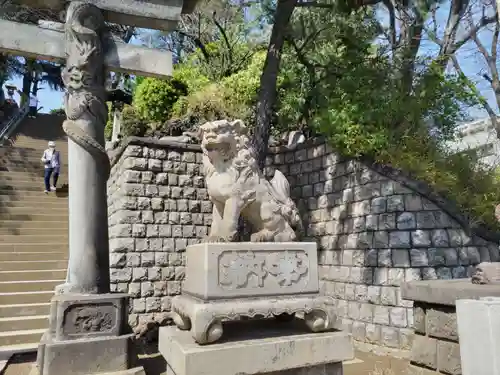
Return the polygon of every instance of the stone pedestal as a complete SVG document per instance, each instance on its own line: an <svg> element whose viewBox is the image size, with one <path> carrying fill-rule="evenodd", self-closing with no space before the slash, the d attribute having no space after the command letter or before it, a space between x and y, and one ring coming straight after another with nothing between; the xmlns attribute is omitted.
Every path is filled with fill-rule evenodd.
<svg viewBox="0 0 500 375"><path fill-rule="evenodd" d="M458 333L460 344L461 363L463 375L500 375L500 298L496 297L485 297L478 300L460 300L456 302Z"/></svg>
<svg viewBox="0 0 500 375"><path fill-rule="evenodd" d="M180 330L174 327L161 327L159 335L159 349L167 363L167 375L191 375L195 374L214 375L256 374L291 375L299 374L318 375L342 375L342 361L354 359L353 345L351 336L344 332L334 332L310 333L301 320L295 320L278 324L273 320L263 320L256 322L247 321L231 322L225 323L225 334L221 342L205 346L201 346L196 343L188 332Z"/></svg>
<svg viewBox="0 0 500 375"><path fill-rule="evenodd" d="M223 333L223 322L248 318L267 318L275 316L282 320L292 318L296 314L302 316L310 330L318 332L328 329L332 320L325 308L330 297L320 296L317 263L317 249L315 243L297 243L212 243L192 245L187 248L186 280L181 295L172 299L172 311L175 324L182 330L190 330L195 341L200 344L207 344L219 340Z"/></svg>
<svg viewBox="0 0 500 375"><path fill-rule="evenodd" d="M102 294L98 295L64 294L55 296L51 302L49 329L43 336L38 349L37 368L36 373L40 375L87 375L107 373L116 374L144 374L142 368L131 368L132 351L130 341L133 335L126 333L127 300L129 296L125 294Z"/></svg>

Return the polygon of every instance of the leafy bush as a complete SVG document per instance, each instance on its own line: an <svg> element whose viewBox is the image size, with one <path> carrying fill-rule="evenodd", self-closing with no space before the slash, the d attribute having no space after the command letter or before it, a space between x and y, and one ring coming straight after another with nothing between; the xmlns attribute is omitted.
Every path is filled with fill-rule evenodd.
<svg viewBox="0 0 500 375"><path fill-rule="evenodd" d="M113 128L113 114L111 110L112 106L112 103L110 102L106 102L107 107L108 111L108 116L104 131L105 136L105 140L109 141L110 140L111 140Z"/></svg>
<svg viewBox="0 0 500 375"><path fill-rule="evenodd" d="M246 111L252 107L256 102L260 84L260 78L265 60L266 56L266 52L257 52L252 58L247 68L226 78L221 81L221 85L226 95L226 100L235 106L239 106Z"/></svg>
<svg viewBox="0 0 500 375"><path fill-rule="evenodd" d="M227 95L223 88L216 84L211 84L203 89L202 91L196 92L186 97L178 107L179 111L179 117L187 119L194 125L200 124L207 121L212 121L227 118L232 118L237 114L237 110L225 101Z"/></svg>
<svg viewBox="0 0 500 375"><path fill-rule="evenodd" d="M140 137L145 135L149 128L148 122L143 119L139 114L135 107L126 105L123 109L122 114L121 132L124 137L129 136L138 136Z"/></svg>
<svg viewBox="0 0 500 375"><path fill-rule="evenodd" d="M196 65L191 64L189 60L187 63L181 64L175 66L172 77L176 80L184 83L187 87L187 93L193 93L201 90L205 87L210 84L210 79L201 72L200 68Z"/></svg>
<svg viewBox="0 0 500 375"><path fill-rule="evenodd" d="M377 155L377 161L384 164L388 164L407 172L414 178L428 183L437 193L454 201L464 214L468 216L472 222L483 224L492 229L498 230L500 227L494 215L494 207L500 203L500 182L497 171L493 169L478 168L478 156L473 152L456 154L452 154L436 144L435 140L428 137L411 135L403 138L401 143L390 147Z"/></svg>
<svg viewBox="0 0 500 375"><path fill-rule="evenodd" d="M162 122L167 120L170 116L174 104L178 98L187 94L187 88L185 84L175 79L162 80L153 78L145 78L137 87L134 96L134 106L139 114L144 120L154 122Z"/></svg>
<svg viewBox="0 0 500 375"><path fill-rule="evenodd" d="M54 109L50 110L50 112L48 113L55 115L66 115L64 108L57 108L59 109Z"/></svg>

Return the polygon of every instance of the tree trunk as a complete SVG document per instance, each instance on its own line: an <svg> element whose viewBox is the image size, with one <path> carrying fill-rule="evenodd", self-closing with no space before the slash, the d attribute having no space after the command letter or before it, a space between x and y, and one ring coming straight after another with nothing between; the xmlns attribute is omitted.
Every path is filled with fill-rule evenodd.
<svg viewBox="0 0 500 375"><path fill-rule="evenodd" d="M25 64L25 70L23 76L22 87L22 91L23 95L21 97L21 106L25 104L29 99L32 84L33 80L33 70L34 60L30 59L26 59Z"/></svg>
<svg viewBox="0 0 500 375"><path fill-rule="evenodd" d="M285 38L287 28L292 14L297 2L296 0L278 0L269 46L260 81L260 88L257 106L256 120L256 124L252 142L256 158L261 169L264 167L270 133L271 121L273 114L273 108L275 104L277 95L277 80L281 57L281 53Z"/></svg>

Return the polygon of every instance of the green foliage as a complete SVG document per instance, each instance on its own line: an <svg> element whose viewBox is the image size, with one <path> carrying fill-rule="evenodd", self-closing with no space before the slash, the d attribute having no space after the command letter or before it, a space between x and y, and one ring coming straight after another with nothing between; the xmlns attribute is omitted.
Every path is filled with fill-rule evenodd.
<svg viewBox="0 0 500 375"><path fill-rule="evenodd" d="M239 118L245 121L250 121L253 114L253 109L256 102L258 89L260 84L260 75L265 57L265 52L257 52L248 63L247 68L221 80L217 83L203 84L199 90L195 91L190 90L191 94L186 97L182 97L174 104L172 113L174 117L188 119L189 122L195 124L225 118Z"/></svg>
<svg viewBox="0 0 500 375"><path fill-rule="evenodd" d="M415 178L426 182L442 195L456 202L464 213L489 226L499 228L493 213L493 205L500 203L500 183L495 172L478 168L476 155L452 155L445 147L445 142L453 137L456 123L466 118L465 109L480 103L481 98L462 75L445 75L439 64L423 56L414 62L420 68L413 71L412 88L408 93L400 74L402 68L401 61L391 59L372 46L372 41L378 32L373 14L366 10L344 14L338 12L327 17L319 11L307 9L295 13L291 32L294 36L284 51L280 79L277 128L284 130L300 127L305 130L311 129L327 136L336 151L348 157L366 157L383 164L388 164L405 171Z"/></svg>
<svg viewBox="0 0 500 375"><path fill-rule="evenodd" d="M302 7L295 9L287 35L287 42L281 54L282 58L278 79L278 100L275 104L273 130L279 132L300 129L325 135L336 151L347 157L363 157L404 170L415 178L426 182L442 195L455 201L464 212L479 221L493 227L497 227L492 205L500 203L500 182L499 173L478 168L476 155L452 155L445 147L445 142L453 138L455 125L466 117L466 108L479 104L482 100L477 91L463 75L447 75L440 61L434 61L421 53L409 63L406 52L390 54L374 42L380 33L380 25L373 9L346 11L339 4L339 8L326 11L321 8ZM170 117L179 129L223 118L241 118L251 127L254 122L254 115L266 53L241 36L241 31L237 27L228 34L228 41L214 33L204 44L204 50L196 49L175 66L172 81L146 79L139 81L134 100L135 112L130 108L131 133L137 135L154 132L168 132L172 124L163 123ZM171 82L182 82L186 90L180 94ZM147 126L145 121L161 121L161 125ZM276 2L266 1L266 10Z"/></svg>
<svg viewBox="0 0 500 375"><path fill-rule="evenodd" d="M407 172L415 179L426 182L438 193L456 203L463 213L468 216L473 223L479 223L498 231L499 225L494 215L494 207L500 203L500 181L496 169L488 169L478 168L478 157L474 152L468 153L451 154L427 135L408 135L402 139L401 143L390 147L377 155L377 161L384 164L388 164Z"/></svg>
<svg viewBox="0 0 500 375"><path fill-rule="evenodd" d="M260 85L260 77L266 56L266 52L257 52L250 61L246 69L240 71L222 80L221 85L223 89L227 94L227 100L249 107L251 107L256 103L257 95Z"/></svg>
<svg viewBox="0 0 500 375"><path fill-rule="evenodd" d="M65 115L65 111L64 108L57 108L59 109L54 109L50 110L50 112L48 113L55 115Z"/></svg>
<svg viewBox="0 0 500 375"><path fill-rule="evenodd" d="M185 84L175 79L163 80L152 78L145 78L137 87L134 96L134 106L137 112L145 121L158 122L166 121L170 116L174 104L178 98L187 94L187 89Z"/></svg>
<svg viewBox="0 0 500 375"><path fill-rule="evenodd" d="M125 105L122 112L121 132L124 137L131 136L138 136L140 137L145 135L149 128L148 123L138 112L136 108L132 106Z"/></svg>
<svg viewBox="0 0 500 375"><path fill-rule="evenodd" d="M225 99L229 96L220 85L212 84L205 87L202 91L196 92L182 99L182 102L176 106L177 113L177 117L195 126L208 121L220 120L225 118L234 119L240 114L241 107L235 107Z"/></svg>
<svg viewBox="0 0 500 375"><path fill-rule="evenodd" d="M113 128L113 114L111 110L112 106L112 103L110 102L106 102L106 103L108 110L108 116L104 132L105 136L105 140L110 141L112 136Z"/></svg>
<svg viewBox="0 0 500 375"><path fill-rule="evenodd" d="M187 87L188 93L196 92L201 90L209 84L210 84L210 79L201 72L200 68L196 65L191 63L191 59L188 62L183 64L179 64L175 66L173 74L173 78L178 81L183 82Z"/></svg>

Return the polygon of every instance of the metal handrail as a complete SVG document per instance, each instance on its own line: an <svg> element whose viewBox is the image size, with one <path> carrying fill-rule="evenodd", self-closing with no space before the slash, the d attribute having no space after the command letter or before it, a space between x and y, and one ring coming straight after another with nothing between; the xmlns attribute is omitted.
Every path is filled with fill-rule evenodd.
<svg viewBox="0 0 500 375"><path fill-rule="evenodd" d="M0 141L2 141L9 136L12 132L26 116L28 114L29 110L29 103L26 103L21 107L17 113L10 118L0 132Z"/></svg>

